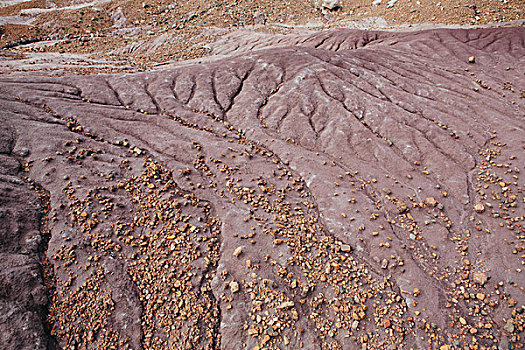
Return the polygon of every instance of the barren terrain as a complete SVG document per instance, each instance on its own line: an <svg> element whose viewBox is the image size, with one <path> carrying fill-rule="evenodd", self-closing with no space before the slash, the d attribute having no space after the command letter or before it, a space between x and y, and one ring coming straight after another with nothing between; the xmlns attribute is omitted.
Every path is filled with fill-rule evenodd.
<svg viewBox="0 0 525 350"><path fill-rule="evenodd" d="M224 2L194 2L195 16L188 9L190 2L144 4L107 2L69 10L70 18L52 10L34 15L32 24L4 25L0 94L0 349L523 349L525 345L525 227L525 29L521 22L523 3L511 2L477 4L478 20L444 3L435 21L452 24L484 24L483 28L423 28L434 8L422 2L421 12L405 9L406 3L368 5L343 1L338 9L322 9L302 2L234 3L229 23ZM50 8L49 3L29 1L5 6L3 16L18 17L19 11ZM356 29L359 25L390 27L394 21L407 24L402 30ZM86 18L78 28L66 21L81 15ZM119 7L126 21L109 15ZM118 32L130 34L129 41L119 39ZM315 18L323 23L320 29L310 25ZM59 7L83 5L56 2ZM496 25L498 19L517 21Z"/></svg>

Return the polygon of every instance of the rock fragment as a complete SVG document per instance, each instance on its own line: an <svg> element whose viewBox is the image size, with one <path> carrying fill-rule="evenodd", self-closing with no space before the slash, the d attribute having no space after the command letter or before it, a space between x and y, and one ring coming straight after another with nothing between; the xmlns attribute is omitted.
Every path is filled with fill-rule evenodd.
<svg viewBox="0 0 525 350"><path fill-rule="evenodd" d="M381 263L381 268L383 269L387 269L389 264L388 260L387 259L383 259Z"/></svg>
<svg viewBox="0 0 525 350"><path fill-rule="evenodd" d="M232 254L235 257L239 257L243 252L243 248L244 247L240 246L236 248Z"/></svg>
<svg viewBox="0 0 525 350"><path fill-rule="evenodd" d="M438 204L437 199L436 201L434 197L427 197L424 201L425 205L426 205L430 207L434 207Z"/></svg>
<svg viewBox="0 0 525 350"><path fill-rule="evenodd" d="M282 302L278 307L277 305L276 309L284 309L293 307L295 305L293 301L285 301L287 302Z"/></svg>
<svg viewBox="0 0 525 350"><path fill-rule="evenodd" d="M478 203L474 205L474 210L478 213L483 213L485 211L485 207L482 203Z"/></svg>
<svg viewBox="0 0 525 350"><path fill-rule="evenodd" d="M238 282L234 281L233 281L229 283L229 286L232 293L235 293L239 291L239 286Z"/></svg>
<svg viewBox="0 0 525 350"><path fill-rule="evenodd" d="M507 321L503 328L505 328L503 329L509 333L513 333L515 328L513 323L512 320L507 320Z"/></svg>
<svg viewBox="0 0 525 350"><path fill-rule="evenodd" d="M346 244L341 244L340 248L342 252L351 252L352 249L350 245Z"/></svg>
<svg viewBox="0 0 525 350"><path fill-rule="evenodd" d="M408 206L405 202L401 201L398 201L396 205L399 213L401 214L407 212L408 210Z"/></svg>
<svg viewBox="0 0 525 350"><path fill-rule="evenodd" d="M397 0L389 0L387 4L387 8L392 8L395 4L396 2L397 4Z"/></svg>
<svg viewBox="0 0 525 350"><path fill-rule="evenodd" d="M472 275L472 280L473 282L478 284L483 285L487 282L488 278L486 274L480 271L475 271Z"/></svg>

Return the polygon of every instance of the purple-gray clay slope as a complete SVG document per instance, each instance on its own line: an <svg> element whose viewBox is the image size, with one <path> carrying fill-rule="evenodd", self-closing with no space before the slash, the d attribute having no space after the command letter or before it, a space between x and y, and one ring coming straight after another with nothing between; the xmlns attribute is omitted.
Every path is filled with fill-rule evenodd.
<svg viewBox="0 0 525 350"><path fill-rule="evenodd" d="M267 48L200 63L187 63L163 70L130 74L96 75L17 73L0 76L0 267L0 349L461 349L516 349L524 347L525 261L525 27L475 29L442 29L406 32L377 32L338 30L286 37L285 44L267 40Z"/></svg>

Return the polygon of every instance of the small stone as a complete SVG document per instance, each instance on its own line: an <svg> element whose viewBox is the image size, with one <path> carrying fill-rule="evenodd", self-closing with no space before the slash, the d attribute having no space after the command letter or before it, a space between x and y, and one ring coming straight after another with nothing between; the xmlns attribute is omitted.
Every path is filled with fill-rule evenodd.
<svg viewBox="0 0 525 350"><path fill-rule="evenodd" d="M474 210L478 213L483 213L485 209L484 205L482 203L478 203L474 205Z"/></svg>
<svg viewBox="0 0 525 350"><path fill-rule="evenodd" d="M440 350L450 350L452 349L450 345L442 345L441 347L440 345Z"/></svg>
<svg viewBox="0 0 525 350"><path fill-rule="evenodd" d="M29 155L30 151L28 148L22 147L24 148L21 148L18 152L18 153L21 157L25 157Z"/></svg>
<svg viewBox="0 0 525 350"><path fill-rule="evenodd" d="M275 308L277 309L282 309L289 308L294 306L294 302L292 301L287 301L280 304L280 305Z"/></svg>
<svg viewBox="0 0 525 350"><path fill-rule="evenodd" d="M513 333L514 331L514 325L511 320L508 320L504 326L503 329L509 333Z"/></svg>
<svg viewBox="0 0 525 350"><path fill-rule="evenodd" d="M383 323L385 328L389 328L391 325L391 321L389 319L385 319Z"/></svg>
<svg viewBox="0 0 525 350"><path fill-rule="evenodd" d="M482 293L477 293L476 296L477 299L481 301L483 301L485 299L485 295Z"/></svg>
<svg viewBox="0 0 525 350"><path fill-rule="evenodd" d="M466 325L467 324L466 320L462 317L459 317L459 321L462 325Z"/></svg>
<svg viewBox="0 0 525 350"><path fill-rule="evenodd" d="M350 245L346 244L341 244L340 248L342 252L351 252L351 250L352 250Z"/></svg>
<svg viewBox="0 0 525 350"><path fill-rule="evenodd" d="M240 247L237 247L234 251L232 255L235 257L237 257L241 255L243 251L243 250L242 246L238 246Z"/></svg>
<svg viewBox="0 0 525 350"><path fill-rule="evenodd" d="M430 207L435 207L438 203L435 199L434 197L427 197L424 201L425 204Z"/></svg>
<svg viewBox="0 0 525 350"><path fill-rule="evenodd" d="M239 286L238 282L234 281L233 281L229 283L229 286L232 293L235 293L239 291Z"/></svg>
<svg viewBox="0 0 525 350"><path fill-rule="evenodd" d="M468 62L472 64L475 63L475 56L471 56L468 58Z"/></svg>
<svg viewBox="0 0 525 350"><path fill-rule="evenodd" d="M473 282L483 285L487 282L487 278L488 279L486 274L480 271L475 271L472 276L472 278Z"/></svg>
<svg viewBox="0 0 525 350"><path fill-rule="evenodd" d="M383 269L387 269L388 267L389 262L388 261L387 259L383 259L381 264L381 268Z"/></svg>
<svg viewBox="0 0 525 350"><path fill-rule="evenodd" d="M351 327L353 331L354 330L355 331L358 327L359 326L359 322L358 320L354 320L352 323Z"/></svg>
<svg viewBox="0 0 525 350"><path fill-rule="evenodd" d="M407 210L408 212L408 208L407 204L402 201L398 201L397 206L398 212L401 214L406 212Z"/></svg>

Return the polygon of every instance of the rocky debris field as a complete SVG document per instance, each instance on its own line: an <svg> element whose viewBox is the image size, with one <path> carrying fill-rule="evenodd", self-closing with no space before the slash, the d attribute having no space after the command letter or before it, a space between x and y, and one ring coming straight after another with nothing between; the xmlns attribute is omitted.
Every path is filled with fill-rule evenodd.
<svg viewBox="0 0 525 350"><path fill-rule="evenodd" d="M67 69L78 73L109 72L124 72L153 69L160 65L179 60L197 59L215 55L213 44L227 34L236 35L238 29L250 30L260 33L288 33L301 29L310 33L320 29L346 28L391 29L430 25L467 26L494 25L523 19L525 15L525 2L521 0L440 0L234 0L125 0L45 0L0 0L0 73L9 73L15 71L33 71Z"/></svg>
<svg viewBox="0 0 525 350"><path fill-rule="evenodd" d="M440 29L406 32L343 30L264 37L255 51L241 34L238 45L221 45L225 58L176 65L146 72L88 75L19 72L0 76L0 309L0 349L522 349L525 345L525 215L525 27L482 29Z"/></svg>

